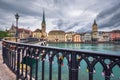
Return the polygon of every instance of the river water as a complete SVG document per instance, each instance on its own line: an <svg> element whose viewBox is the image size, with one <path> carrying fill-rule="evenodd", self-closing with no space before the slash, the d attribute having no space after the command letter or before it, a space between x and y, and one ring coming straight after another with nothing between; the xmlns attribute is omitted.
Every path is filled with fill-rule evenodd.
<svg viewBox="0 0 120 80"><path fill-rule="evenodd" d="M58 47L61 48L74 49L88 51L92 51L101 52L107 54L113 54L120 55L120 45L118 44L85 44L81 43L83 44L75 43L49 43L48 46ZM79 80L89 80L88 75L87 65L85 61L83 59L80 64L81 65L79 71ZM97 63L95 67L95 72L93 76L93 80L105 80L105 76L102 75L103 68L101 64L99 63ZM52 80L59 80L57 79L58 77L58 67L57 60L58 59L54 58L54 61L52 65L52 69L53 69L52 74L53 76L52 75ZM69 80L68 76L69 72L68 74L69 70L68 72L67 60L65 58L63 63L65 64L62 67L62 79L60 80ZM113 75L115 76L111 76L111 80L120 80L120 68L119 66L115 66L113 69ZM49 64L48 57L47 55L45 62L45 80L49 80ZM39 80L41 80L41 70L42 72L41 63L42 63L39 59L39 63L38 74ZM35 70L33 70L33 73L35 73ZM32 66L35 67L35 65ZM33 76L35 76L34 74Z"/></svg>
<svg viewBox="0 0 120 80"><path fill-rule="evenodd" d="M111 44L107 43L93 44L87 44L81 43L83 44L77 43L49 43L49 46L60 47L60 48L73 49L81 50L86 51L90 51L101 52L107 54L115 54L120 55L120 44Z"/></svg>

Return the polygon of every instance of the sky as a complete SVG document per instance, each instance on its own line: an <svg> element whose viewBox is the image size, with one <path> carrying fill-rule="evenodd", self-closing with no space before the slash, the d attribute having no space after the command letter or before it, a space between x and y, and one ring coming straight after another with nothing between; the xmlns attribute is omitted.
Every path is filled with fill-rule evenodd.
<svg viewBox="0 0 120 80"><path fill-rule="evenodd" d="M20 17L18 21L19 22L18 27L28 29L33 31L38 28L41 29L41 25L42 19L43 10L45 11L46 27L47 32L51 31L52 30L62 30L68 32L68 31L81 32L87 32L92 30L92 25L95 19L98 25L98 30L101 31L109 31L117 29L120 29L120 0L0 0L0 30L5 30L10 28L12 24L16 25L15 20L16 22L14 14L15 15L17 12L20 16Z"/></svg>

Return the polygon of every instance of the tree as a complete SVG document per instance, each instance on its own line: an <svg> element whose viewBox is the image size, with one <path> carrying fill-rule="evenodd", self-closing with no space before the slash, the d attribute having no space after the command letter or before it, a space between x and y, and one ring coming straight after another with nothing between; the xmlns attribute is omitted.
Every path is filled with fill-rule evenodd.
<svg viewBox="0 0 120 80"><path fill-rule="evenodd" d="M5 31L0 31L0 38L8 37L8 33Z"/></svg>

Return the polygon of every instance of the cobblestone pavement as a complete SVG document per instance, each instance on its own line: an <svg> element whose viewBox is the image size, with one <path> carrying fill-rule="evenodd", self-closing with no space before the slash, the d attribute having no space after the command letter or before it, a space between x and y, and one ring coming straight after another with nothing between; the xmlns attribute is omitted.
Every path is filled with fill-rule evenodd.
<svg viewBox="0 0 120 80"><path fill-rule="evenodd" d="M16 77L14 73L12 73L12 71L5 65L7 64L3 64L2 54L1 45L1 41L0 44L0 80L16 80Z"/></svg>

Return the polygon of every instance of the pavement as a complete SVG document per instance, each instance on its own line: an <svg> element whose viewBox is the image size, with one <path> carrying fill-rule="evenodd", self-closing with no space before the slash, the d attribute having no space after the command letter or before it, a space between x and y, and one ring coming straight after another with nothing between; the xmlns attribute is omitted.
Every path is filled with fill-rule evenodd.
<svg viewBox="0 0 120 80"><path fill-rule="evenodd" d="M0 80L16 80L16 75L5 65L7 64L3 64L2 54L2 50L1 43L0 41Z"/></svg>

